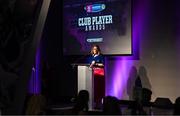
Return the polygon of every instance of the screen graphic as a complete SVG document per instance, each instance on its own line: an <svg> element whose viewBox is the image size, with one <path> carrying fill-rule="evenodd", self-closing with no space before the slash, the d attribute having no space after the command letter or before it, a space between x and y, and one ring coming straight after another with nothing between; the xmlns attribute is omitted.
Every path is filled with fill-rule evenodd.
<svg viewBox="0 0 180 116"><path fill-rule="evenodd" d="M64 0L63 9L63 51L64 55L83 55L89 53L91 49L92 44L96 44L100 46L102 53L106 55L127 55L132 54L132 48L131 44L132 40L131 35L131 0L103 0L100 1L96 0L89 0L82 2L83 1L66 2L66 0Z"/></svg>

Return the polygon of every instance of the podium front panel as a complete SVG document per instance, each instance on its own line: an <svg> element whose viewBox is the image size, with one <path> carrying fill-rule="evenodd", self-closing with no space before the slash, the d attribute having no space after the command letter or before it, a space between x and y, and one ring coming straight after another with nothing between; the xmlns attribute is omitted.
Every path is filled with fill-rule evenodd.
<svg viewBox="0 0 180 116"><path fill-rule="evenodd" d="M93 70L87 66L83 66L79 65L78 68L78 94L80 90L87 90L89 93L89 109L91 110L93 109L94 95L94 81L93 74Z"/></svg>

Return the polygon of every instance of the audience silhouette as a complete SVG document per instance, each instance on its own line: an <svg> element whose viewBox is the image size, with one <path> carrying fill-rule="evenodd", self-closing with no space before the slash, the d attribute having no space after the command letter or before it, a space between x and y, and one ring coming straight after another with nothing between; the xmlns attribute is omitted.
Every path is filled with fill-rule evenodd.
<svg viewBox="0 0 180 116"><path fill-rule="evenodd" d="M175 100L174 109L174 115L180 115L180 97L179 97Z"/></svg>
<svg viewBox="0 0 180 116"><path fill-rule="evenodd" d="M151 90L151 85L147 75L147 71L145 67L144 66L140 66L138 72L135 66L132 66L131 70L130 71L128 80L127 85L127 93L129 97L129 100L131 100L135 101L134 104L133 104L128 108L131 108L132 109L131 114L146 114L146 113L143 108L144 105L148 105L151 99L152 90L151 92L150 88Z"/></svg>
<svg viewBox="0 0 180 116"><path fill-rule="evenodd" d="M79 91L78 95L75 101L75 104L72 110L72 114L83 114L83 112L87 112L89 109L88 105L89 99L89 92L86 90L82 90L80 91Z"/></svg>
<svg viewBox="0 0 180 116"><path fill-rule="evenodd" d="M110 96L106 96L105 98L104 96L103 103L103 114L108 115L121 115L122 113L120 107L119 101L116 97Z"/></svg>

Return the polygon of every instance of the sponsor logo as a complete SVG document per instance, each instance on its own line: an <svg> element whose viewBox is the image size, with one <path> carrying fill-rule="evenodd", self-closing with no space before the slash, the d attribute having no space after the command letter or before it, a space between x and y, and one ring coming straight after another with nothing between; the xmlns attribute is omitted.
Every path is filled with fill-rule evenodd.
<svg viewBox="0 0 180 116"><path fill-rule="evenodd" d="M91 13L99 12L103 11L106 7L105 4L93 4L91 5L86 5L84 8L85 11L86 9L86 12Z"/></svg>

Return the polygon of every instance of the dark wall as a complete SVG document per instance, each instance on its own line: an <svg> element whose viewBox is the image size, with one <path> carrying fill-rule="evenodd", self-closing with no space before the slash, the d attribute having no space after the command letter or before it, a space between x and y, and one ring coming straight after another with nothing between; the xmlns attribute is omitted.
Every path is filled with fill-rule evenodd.
<svg viewBox="0 0 180 116"><path fill-rule="evenodd" d="M41 38L35 39L33 37L34 33L36 29L35 29L40 9L41 9L42 1L40 0L1 0L0 3L0 65L1 63L0 70L0 82L1 87L0 91L1 95L1 101L0 99L1 104L4 104L0 107L3 107L2 114L22 114L23 106L24 106L24 102L27 91L27 86L30 75L31 70L35 55L36 48L39 42L37 41ZM39 27L39 32L41 32L40 28Z"/></svg>
<svg viewBox="0 0 180 116"><path fill-rule="evenodd" d="M71 65L70 59L68 58L63 57L62 48L62 1L60 0L52 0L46 22L43 34L42 41L42 60L44 60L48 66L44 73L46 74L47 85L45 85L47 89L48 99L49 99L51 103L55 104L59 102L64 102L64 99L69 98L76 94L76 69L73 69Z"/></svg>

